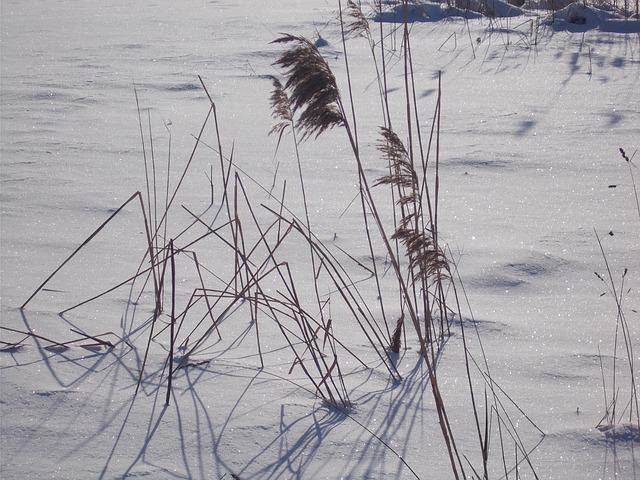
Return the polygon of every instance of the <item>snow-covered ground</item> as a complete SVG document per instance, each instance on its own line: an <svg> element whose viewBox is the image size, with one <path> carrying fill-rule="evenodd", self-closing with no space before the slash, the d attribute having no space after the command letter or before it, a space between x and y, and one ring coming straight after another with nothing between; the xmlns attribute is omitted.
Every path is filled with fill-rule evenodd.
<svg viewBox="0 0 640 480"><path fill-rule="evenodd" d="M274 64L287 46L269 43L285 32L317 41L346 99L347 84L337 0L219 0L188 2L109 0L98 4L86 2L17 0L1 2L1 278L0 477L4 478L354 478L453 478L424 365L410 331L406 347L394 361L403 380L393 380L330 283L319 285L337 338L351 351L340 350L342 372L352 408L338 409L321 402L274 322L259 312L257 333L248 302L234 304L215 330L173 377L173 397L165 408L169 332L157 326L145 361L155 299L149 286L139 298L144 277L80 307L61 312L134 276L146 253L146 235L139 200L133 200L21 310L42 282L137 190L148 207L145 173L155 174L159 216L165 199L167 165L172 192L189 164L167 221L167 235L180 249L207 232L206 225L194 223L192 212L214 228L224 224L217 138L204 85L214 101L223 154L232 159L250 201L237 192L248 247L259 242L247 202L265 229L275 218L262 204L276 211L286 182L285 205L300 218L305 217L292 135L267 135L274 122L269 104L273 76L284 78ZM469 13L468 21L429 3L409 16L413 67L424 136L430 131L442 74L439 231L455 262L471 309L463 308L472 355L482 362L483 353L505 410L499 412L529 453L531 468L509 440L501 453L496 412L492 428L490 476L509 478L634 479L640 477L640 419L628 410L632 381L624 338L616 326L616 302L596 273L609 280L599 238L623 306L636 363L640 362L640 217L632 179L640 180L638 153L629 166L618 150L631 157L640 146L640 22L622 19L608 11L571 5L550 18L544 10L499 11L506 16L489 18ZM299 145L312 230L344 266L378 321L375 285L359 263L370 264L360 211L356 165L343 130L338 127ZM364 167L372 182L385 173L386 164L376 150L381 114L374 66L367 41L353 36L346 43ZM438 379L459 449L477 469L480 459L469 399L459 323L455 323L438 362ZM399 137L405 141L402 30L390 4L381 22L386 36L389 92ZM231 249L212 234L193 244L207 288L222 288L236 270ZM308 244L290 235L278 251L290 264L300 298L314 297ZM176 309L181 312L201 283L190 254L177 255ZM615 392L619 392L616 428L597 429ZM183 343L202 315L201 301L177 337ZM384 290L389 317L398 318L400 303ZM484 409L484 386L475 372L476 396ZM391 201L376 187L386 222ZM80 332L112 342L113 348L95 345ZM254 257L264 262L268 253L260 247ZM170 308L170 287L166 288L165 315ZM202 141L191 156L203 123ZM283 286L274 278L273 294ZM387 269L383 253L377 264Z"/></svg>

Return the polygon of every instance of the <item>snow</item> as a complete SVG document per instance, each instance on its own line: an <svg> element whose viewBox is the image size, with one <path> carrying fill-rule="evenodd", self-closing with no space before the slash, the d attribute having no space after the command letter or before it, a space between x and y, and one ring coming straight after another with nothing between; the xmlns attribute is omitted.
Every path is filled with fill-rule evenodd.
<svg viewBox="0 0 640 480"><path fill-rule="evenodd" d="M137 190L148 207L137 95L150 166L152 131L159 203L163 203L167 169L174 189L186 168L210 105L198 75L215 102L223 152L234 161L261 229L271 225L279 205L267 192L280 198L286 180L285 205L300 218L305 218L292 135L285 134L277 151L269 102L273 76L283 77L273 64L286 47L270 43L284 32L311 38L328 61L346 98L347 85L337 1L195 1L186 6L169 1L41 2L24 0L1 2L1 304L0 475L3 479L48 478L452 478L425 365L412 335L394 362L403 379L394 381L341 300L335 285L322 279L335 336L358 357L341 350L340 363L352 407L336 408L319 399L277 326L261 313L257 322L265 369L261 369L256 328L249 302L226 300L218 334L214 330L174 376L171 403L165 407L169 337L166 314L159 320L143 370L154 305L152 289L140 294L142 279L68 312L61 312L134 276L147 248L141 203L135 198L26 305L20 308L45 279ZM410 15L413 64L424 136L429 133L442 72L439 232L455 260L470 307L463 310L470 351L504 392L498 395L530 454L531 469L518 454L519 477L560 478L639 478L640 467L638 418L603 423L615 368L620 410L629 402L631 378L622 333L614 356L617 304L595 272L608 280L599 237L623 304L636 363L639 356L640 221L630 171L638 182L638 156L626 163L618 148L633 156L640 138L640 24L608 8L572 3L555 12L491 3L504 16L486 17L424 1ZM377 321L380 317L375 288L366 271L337 248L363 264L370 264L359 205L356 166L343 130L336 128L299 146L313 232L340 260ZM224 223L216 134L211 117L172 207L167 236L183 247L208 231L200 223L178 236L193 220L189 210L216 227ZM375 73L367 41L353 36L346 41L360 140L370 183L385 173L387 165L375 148L381 120ZM480 459L467 386L459 321L438 358L438 379L459 448L476 467ZM389 34L389 86L395 125L403 142L404 96L398 7L387 1L387 13L376 18ZM193 245L209 288L223 288L234 272L234 253L214 234ZM276 254L289 263L300 300L316 314L308 244L291 233ZM176 309L183 310L201 281L188 254L177 256ZM177 365L209 325L202 301L192 309L177 337L189 344L173 357ZM257 244L260 235L239 192L246 246ZM491 447L491 478L505 477L495 423ZM390 319L401 314L386 276L382 286ZM374 189L385 219L390 221L390 202L382 187ZM484 409L484 381L474 370L477 399ZM274 296L287 283L274 275L266 279ZM262 244L252 255L257 263L269 258ZM114 344L97 346L79 331ZM516 461L512 443L504 455L510 466ZM382 249L377 264L386 268ZM275 244L276 230L266 235Z"/></svg>

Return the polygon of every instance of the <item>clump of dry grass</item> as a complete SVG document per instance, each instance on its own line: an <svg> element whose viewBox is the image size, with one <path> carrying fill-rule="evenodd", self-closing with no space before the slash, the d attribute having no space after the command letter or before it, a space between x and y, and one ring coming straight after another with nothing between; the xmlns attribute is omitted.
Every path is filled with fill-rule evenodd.
<svg viewBox="0 0 640 480"><path fill-rule="evenodd" d="M246 310L255 330L261 369L270 367L261 346L259 326L270 320L280 333L290 358L290 372L301 368L317 396L338 409L352 407L340 362L345 355L369 367L340 340L339 327L324 310L339 299L365 336L376 355L395 380L402 379L388 351L400 353L403 343L416 342L427 372L427 377L454 478L466 478L468 466L477 478L487 478L492 418L502 407L496 399L499 393L487 371L481 371L496 401L490 406L486 393L484 416L475 399L470 364L478 364L470 357L462 329L471 402L482 465L473 465L466 453L459 451L436 368L452 316L462 317L451 272L451 264L438 241L439 150L440 88L426 152L423 146L412 68L408 25L404 25L402 76L405 88L406 118L398 121L409 140L404 143L393 128L388 106L387 70L384 60L385 37L381 26L380 39L376 42L360 5L349 0L346 10L353 20L345 23L340 9L344 55L347 73L349 116L333 72L317 47L305 37L285 34L273 42L287 47L275 63L282 70L287 82L273 79L272 114L276 122L270 133L278 135L278 146L287 130L293 133L306 218L302 221L286 207L286 184L278 200L259 184L276 206L261 205L269 218L267 225L244 186L243 176L253 180L222 152L215 104L200 80L211 104L187 164L172 194L168 182L164 202L158 200L155 157L152 146L149 161L144 153L147 190L147 206L139 191L126 202L139 198L150 246L136 274L107 292L146 276L141 292L151 283L155 300L147 344L140 368L138 387L142 386L150 344L168 334L168 356L161 374L168 377L166 404L170 400L173 376L180 370L200 363L192 358L204 350L215 332L221 340L223 324L236 312ZM363 228L367 236L371 265L366 265L376 284L385 329L369 308L345 265L313 234L297 143L320 135L338 126L346 133L358 175ZM383 220L367 174L358 137L356 108L353 101L345 38L352 33L368 39L375 60L381 51L382 71L377 69L380 92L382 124L378 150L389 171L372 185L388 187L394 200L393 223ZM222 198L217 212L192 213L186 206L176 212L172 207L211 116L214 120L217 145L213 150L219 155ZM299 280L283 245L301 238L308 246L316 303L311 305L299 293ZM375 260L379 251L390 261L397 295L391 307L400 312L391 332L384 314L386 298L381 294L380 279ZM203 241L217 240L234 265L226 275L215 273L198 259L195 249ZM175 272L177 263L185 259L196 270L198 281L183 309L177 308ZM172 215L186 212L191 224L177 235L168 235L167 226L170 210ZM513 439L518 452L528 455L506 415L497 415L501 446L504 428ZM163 313L166 282L171 284L171 314ZM332 295L320 295L318 286L321 281L331 286ZM215 288L205 282L204 271L216 280ZM80 246L86 245L109 222L110 218ZM406 324L414 329L414 338L406 338ZM448 306L447 292L453 292L454 308ZM197 232L195 240L185 241L182 235ZM176 348L185 353L173 365ZM226 217L221 221L218 212L226 212ZM378 231L377 243L370 237ZM145 140L140 116L141 138ZM430 163L429 152L436 156Z"/></svg>
<svg viewBox="0 0 640 480"><path fill-rule="evenodd" d="M408 134L408 147L404 144L391 126L385 68L379 74L383 123L378 149L388 164L388 173L377 180L374 186L387 185L396 199L391 236L386 233L390 228L382 221L365 169L359 143L345 38L349 33L368 38L375 59L376 44L383 48L385 36L382 32L378 43L372 40L370 28L359 4L349 1L346 12L351 15L351 22L344 21L340 3L340 14L344 54L351 114L349 118L335 79L327 63L312 43L302 37L287 35L278 39L278 43L295 45L282 54L276 64L283 69L287 80L282 88L290 96L295 126L305 139L313 135L317 136L335 126L343 127L352 149L359 180L364 229L369 234L368 219L373 219L398 284L401 314L388 338L388 351L399 352L406 317L414 328L427 371L444 441L448 450L453 476L457 478L466 477L466 466L470 467L475 477L488 479L489 448L492 431L493 413L497 414L501 450L504 458L503 434L507 434L516 445L516 450L532 469L527 450L522 443L498 396L504 392L498 389L487 371L481 371L496 404L490 405L486 394L484 423L475 397L470 365L479 367L468 351L463 331L471 406L475 420L482 460L480 469L473 466L466 455L459 452L438 380L436 362L442 345L440 341L448 331L450 311L461 317L456 294L454 310L447 306L447 291L456 292L444 284L453 282L449 261L438 243L439 141L440 99L439 93L427 150L423 148L412 68L408 28L405 23L403 41L405 90L407 111L405 128ZM429 161L429 153L435 144L435 163ZM375 260L369 268L378 282ZM373 243L370 239L371 259L375 258ZM281 99L280 93L274 93L271 99ZM310 234L306 235L307 241L315 243ZM436 330L436 313L441 321ZM403 246L404 254L400 256L398 246ZM274 103L274 116L279 116ZM509 472L504 460L506 476ZM430 179L429 172L436 172Z"/></svg>
<svg viewBox="0 0 640 480"><path fill-rule="evenodd" d="M619 285L615 281L608 258L601 240L597 232L594 233L603 259L606 271L604 275L594 272L597 278L605 285L606 291L601 296L609 295L615 301L616 315L616 320L612 355L613 361L609 371L610 379L608 383L605 373L605 368L602 361L602 354L599 350L605 413L597 428L603 431L608 430L625 421L636 426L640 432L640 398L636 381L635 358L634 350L637 342L632 333L627 317L626 299L631 290L626 284L628 269L625 267L619 278ZM626 375L622 375L622 370L618 364L621 353L626 360ZM621 386L620 377L628 379L627 387Z"/></svg>
<svg viewBox="0 0 640 480"><path fill-rule="evenodd" d="M314 46L300 37L288 35L283 38L283 43L294 41L297 45L282 54L276 64L285 68L288 79L284 87L290 91L294 111L304 108L296 125L308 136L312 133L320 134L333 125L343 125L346 129L356 162L360 183L366 231L367 205L375 221L382 240L393 265L402 294L403 302L407 307L417 334L423 357L426 363L443 434L449 451L452 467L456 476L465 469L459 459L435 372L433 345L425 342L414 302L414 296L409 294L409 288L392 244L393 239L397 239L405 244L410 261L411 269L415 269L416 277L425 279L439 267L430 263L433 259L431 244L427 236L406 227L413 222L417 226L415 215L419 209L415 206L419 196L419 189L415 173L405 160L406 156L396 138L389 130L384 130L387 140L384 150L391 159L392 172L388 178L382 179L380 183L390 183L405 190L405 194L401 195L401 204L414 203L413 213L404 215L400 226L395 228L397 237L388 236L376 206L365 172L361 158L356 133L346 120L334 76L328 72L328 65ZM311 90L330 93L317 97ZM327 122L326 118L336 118L339 120ZM421 295L429 296L425 289ZM390 338L390 344L398 342ZM352 100L351 111L355 114ZM351 120L355 126L355 117Z"/></svg>
<svg viewBox="0 0 640 480"><path fill-rule="evenodd" d="M636 382L635 359L634 349L637 342L633 336L627 318L627 297L632 290L626 284L629 271L625 267L619 278L619 285L615 280L611 267L600 236L595 230L596 239L604 262L606 274L594 272L596 276L605 286L606 290L601 296L607 295L614 300L616 309L616 321L612 354L613 362L609 372L609 383L607 380L600 350L599 350L605 413L597 428L603 431L611 429L625 421L636 426L640 432L640 406L638 388ZM637 167L632 161L634 154L630 158L623 148L619 148L619 152L628 166L638 216L640 219L640 205L633 171ZM622 371L619 365L619 357L621 351L626 359L626 376L629 382L626 389L621 384Z"/></svg>

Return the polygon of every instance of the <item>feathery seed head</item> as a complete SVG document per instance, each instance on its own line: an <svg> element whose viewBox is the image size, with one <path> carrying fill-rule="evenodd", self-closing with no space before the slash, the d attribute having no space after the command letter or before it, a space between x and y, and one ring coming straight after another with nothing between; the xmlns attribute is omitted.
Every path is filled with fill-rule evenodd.
<svg viewBox="0 0 640 480"><path fill-rule="evenodd" d="M315 45L304 37L286 34L271 43L295 43L295 46L284 52L275 64L284 69L288 78L284 87L289 93L290 108L294 113L301 112L295 125L302 130L302 138L305 139L314 134L318 136L326 130L344 124L344 118L342 112L340 95L335 78L328 65Z"/></svg>

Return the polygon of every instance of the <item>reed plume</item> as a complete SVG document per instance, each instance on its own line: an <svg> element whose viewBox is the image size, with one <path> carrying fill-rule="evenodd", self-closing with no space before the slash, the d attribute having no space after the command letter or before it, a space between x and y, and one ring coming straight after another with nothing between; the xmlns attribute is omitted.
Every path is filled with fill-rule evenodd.
<svg viewBox="0 0 640 480"><path fill-rule="evenodd" d="M441 251L433 242L430 236L425 231L416 231L409 228L399 227L391 238L401 241L404 245L409 259L409 264L414 276L414 281L435 277L439 279L443 279L448 277L448 263L446 257Z"/></svg>
<svg viewBox="0 0 640 480"><path fill-rule="evenodd" d="M273 77L273 83L274 89L270 98L270 103L272 111L272 117L277 121L273 126L269 132L269 136L276 133L278 134L278 139L276 147L276 152L278 151L282 138L288 128L293 128L294 125L293 114L290 100L282 84L277 78Z"/></svg>
<svg viewBox="0 0 640 480"><path fill-rule="evenodd" d="M389 174L381 177L376 181L375 185L390 185L397 188L400 196L396 202L401 208L401 218L391 238L400 242L405 246L410 268L414 275L414 281L435 276L439 278L446 277L441 273L448 270L447 260L443 253L437 246L430 233L421 226L419 214L421 200L418 176L413 166L408 152L403 143L394 131L389 128L381 127L381 134L382 138L377 147L389 163Z"/></svg>
<svg viewBox="0 0 640 480"><path fill-rule="evenodd" d="M391 335L390 341L390 345L389 349L395 353L399 353L401 348L401 338L402 330L404 323L404 313L398 318L395 329Z"/></svg>
<svg viewBox="0 0 640 480"><path fill-rule="evenodd" d="M379 178L373 186L388 185L399 188L400 196L396 202L399 206L403 206L414 203L419 201L419 192L418 177L414 169L407 151L404 145L395 132L386 127L380 127L382 138L378 144L378 149L388 161L390 173Z"/></svg>
<svg viewBox="0 0 640 480"><path fill-rule="evenodd" d="M329 66L315 45L305 37L286 34L271 43L295 43L296 46L285 51L275 64L284 69L288 79L283 90L289 91L289 99L292 112L299 115L295 126L302 132L302 141L313 135L318 136L325 131L336 126L341 126L345 123L341 99L335 78Z"/></svg>
<svg viewBox="0 0 640 480"><path fill-rule="evenodd" d="M346 30L348 34L351 34L364 37L371 43L372 39L369 23L362 11L361 6L350 0L349 0L347 4L348 15L350 16L352 20L347 26Z"/></svg>
<svg viewBox="0 0 640 480"><path fill-rule="evenodd" d="M272 110L272 117L279 121L272 128L269 134L278 133L281 135L286 128L290 127L293 120L293 114L290 100L284 89L283 85L278 79L274 77L273 82L274 89L270 98L270 103Z"/></svg>

